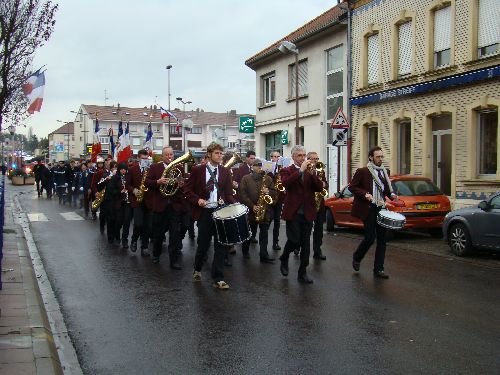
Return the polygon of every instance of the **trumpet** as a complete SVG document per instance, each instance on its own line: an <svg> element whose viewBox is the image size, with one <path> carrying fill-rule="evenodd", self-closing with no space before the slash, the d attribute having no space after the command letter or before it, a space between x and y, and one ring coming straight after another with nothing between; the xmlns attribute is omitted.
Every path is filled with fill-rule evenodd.
<svg viewBox="0 0 500 375"><path fill-rule="evenodd" d="M322 199L326 198L328 195L328 190L327 190L323 188L321 192L315 192L315 205L316 211L319 211L321 204ZM311 163L310 168L311 166L310 170L316 170L320 179L322 180L324 176L325 172L324 173L325 165L320 161L319 161L313 165Z"/></svg>
<svg viewBox="0 0 500 375"><path fill-rule="evenodd" d="M224 164L224 167L229 168L231 176L231 179L233 179L233 170L230 168L234 165L241 162L242 161L240 157L237 153L234 153L232 157ZM233 195L236 195L236 191L234 188L232 191Z"/></svg>
<svg viewBox="0 0 500 375"><path fill-rule="evenodd" d="M324 173L325 164L323 162L319 161L314 164L312 164L312 163L308 165L308 169L311 173L315 170L318 174Z"/></svg>

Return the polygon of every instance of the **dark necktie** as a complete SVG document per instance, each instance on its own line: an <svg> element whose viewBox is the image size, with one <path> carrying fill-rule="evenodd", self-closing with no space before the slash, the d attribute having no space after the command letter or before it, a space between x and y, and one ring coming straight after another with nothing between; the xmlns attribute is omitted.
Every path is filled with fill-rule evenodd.
<svg viewBox="0 0 500 375"><path fill-rule="evenodd" d="M378 170L378 175L380 180L383 185L385 181L385 180L384 176L383 178L382 170Z"/></svg>
<svg viewBox="0 0 500 375"><path fill-rule="evenodd" d="M215 183L217 174L217 169L213 169L215 170L211 173L211 176L208 182L207 187L208 191L210 192L214 190ZM207 168L210 172L211 170Z"/></svg>

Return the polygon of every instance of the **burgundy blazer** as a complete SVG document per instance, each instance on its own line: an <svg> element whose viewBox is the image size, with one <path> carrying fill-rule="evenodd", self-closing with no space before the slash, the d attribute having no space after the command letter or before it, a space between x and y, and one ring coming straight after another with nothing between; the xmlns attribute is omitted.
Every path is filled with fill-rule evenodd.
<svg viewBox="0 0 500 375"><path fill-rule="evenodd" d="M237 171L239 172L235 173L234 179L238 184L239 185L243 177L251 172L251 168L244 162L238 167Z"/></svg>
<svg viewBox="0 0 500 375"><path fill-rule="evenodd" d="M367 167L363 167L358 169L357 169L349 186L349 190L353 193L354 199L351 214L363 221L366 220L369 211L370 203L365 197L366 193L369 193L373 195L373 177ZM391 198L390 197L390 191L386 180L384 183L384 196Z"/></svg>
<svg viewBox="0 0 500 375"><path fill-rule="evenodd" d="M204 208L200 207L198 204L198 199L206 199L207 192L206 189L206 172L207 174L206 165L202 164L201 165L197 165L192 168L191 173L184 187L185 196L192 205L192 216L194 220L198 220ZM232 193L232 181L229 170L219 164L218 171L218 199L222 198L226 204L237 203Z"/></svg>
<svg viewBox="0 0 500 375"><path fill-rule="evenodd" d="M162 195L159 190L160 185L157 182L161 177L165 168L163 162L159 162L151 165L149 168L145 183L146 187L149 189L148 193L150 196L146 202L147 207L153 211L158 213L164 211L169 203L172 205L173 209L179 212L182 211L183 203L182 204L183 196L183 192L181 188L179 188L175 195L168 198Z"/></svg>
<svg viewBox="0 0 500 375"><path fill-rule="evenodd" d="M320 192L323 188L322 182L317 175L312 175L308 172L304 172L304 181L302 181L301 174L296 166L292 164L291 166L281 169L280 174L282 182L286 190L282 212L282 218L287 221L292 220L301 206L303 206L304 214L306 219L311 221L315 219L317 214L315 203L315 192Z"/></svg>
<svg viewBox="0 0 500 375"><path fill-rule="evenodd" d="M129 199L131 207L135 208L140 206L135 195L133 192L135 189L139 190L143 176L141 172L140 167L138 163L135 163L129 167L127 175L126 187L129 193ZM143 201L149 209L152 205L151 198L152 194L148 191L144 193L144 197Z"/></svg>

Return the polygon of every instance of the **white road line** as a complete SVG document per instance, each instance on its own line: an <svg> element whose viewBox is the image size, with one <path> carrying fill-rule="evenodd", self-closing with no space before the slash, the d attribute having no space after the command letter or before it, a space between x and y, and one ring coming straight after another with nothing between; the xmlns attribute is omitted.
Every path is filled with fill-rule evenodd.
<svg viewBox="0 0 500 375"><path fill-rule="evenodd" d="M48 221L48 218L42 213L28 213L27 215L30 222L44 221Z"/></svg>
<svg viewBox="0 0 500 375"><path fill-rule="evenodd" d="M84 218L75 212L65 212L59 214L66 220L85 220Z"/></svg>

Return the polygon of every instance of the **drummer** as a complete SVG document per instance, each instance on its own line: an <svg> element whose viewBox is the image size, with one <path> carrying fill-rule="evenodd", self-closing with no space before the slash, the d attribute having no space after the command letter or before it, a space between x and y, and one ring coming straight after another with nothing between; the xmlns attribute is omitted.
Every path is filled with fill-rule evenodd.
<svg viewBox="0 0 500 375"><path fill-rule="evenodd" d="M384 158L383 151L378 145L369 150L367 166L357 169L349 186L349 190L354 194L354 200L352 208L352 215L363 221L364 225L364 238L353 255L352 265L355 271L359 271L361 261L377 237L377 242L373 272L376 278L388 279L389 275L384 270L384 264L386 245L386 229L377 223L377 216L381 209L385 207L385 197L395 200L398 197L392 191L388 172L382 163Z"/></svg>
<svg viewBox="0 0 500 375"><path fill-rule="evenodd" d="M198 234L193 276L193 281L201 281L202 277L201 271L213 236L214 238L214 256L212 264L211 276L217 289L228 289L229 285L224 280L224 259L228 248L220 243L216 233L215 224L213 220L212 215L219 205L236 203L232 193L232 182L229 170L221 165L223 154L223 147L216 143L211 143L207 148L207 154L208 158L205 165L198 165L194 166L184 188L186 197L193 205L192 212L193 219L198 222Z"/></svg>

